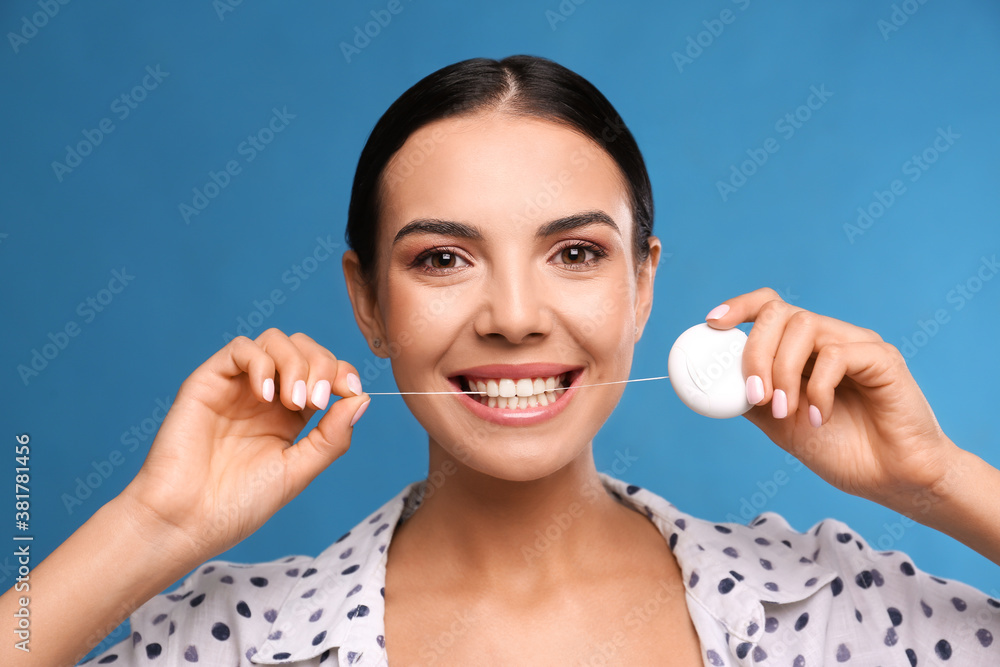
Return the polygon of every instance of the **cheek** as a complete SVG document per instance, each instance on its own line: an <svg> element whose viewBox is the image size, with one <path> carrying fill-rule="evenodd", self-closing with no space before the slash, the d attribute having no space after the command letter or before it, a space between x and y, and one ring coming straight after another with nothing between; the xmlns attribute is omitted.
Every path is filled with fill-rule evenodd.
<svg viewBox="0 0 1000 667"><path fill-rule="evenodd" d="M407 356L414 354L421 355L440 347L446 347L463 321L460 306L462 299L459 289L453 287L436 289L419 288L401 283L390 287L388 293L392 295L388 302L386 321L390 339L396 341L406 350Z"/></svg>

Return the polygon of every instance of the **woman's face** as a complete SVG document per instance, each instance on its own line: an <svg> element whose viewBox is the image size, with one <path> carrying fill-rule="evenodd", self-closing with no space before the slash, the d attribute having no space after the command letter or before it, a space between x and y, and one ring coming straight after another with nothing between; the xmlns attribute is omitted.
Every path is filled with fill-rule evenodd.
<svg viewBox="0 0 1000 667"><path fill-rule="evenodd" d="M620 398L624 384L573 389L581 385L628 379L634 345L649 313L659 242L651 237L652 253L643 267L636 267L632 249L633 224L627 193L615 162L593 141L556 123L499 113L484 113L434 122L414 133L390 162L384 174L384 198L378 238L376 286L367 298L353 282L357 277L348 253L344 261L356 314L368 340L378 336L385 342L374 352L390 356L399 391L465 391L484 387L497 398L456 395L404 396L405 401L432 441L462 464L497 478L526 482L553 473L583 453ZM548 391L554 379L565 391Z"/></svg>

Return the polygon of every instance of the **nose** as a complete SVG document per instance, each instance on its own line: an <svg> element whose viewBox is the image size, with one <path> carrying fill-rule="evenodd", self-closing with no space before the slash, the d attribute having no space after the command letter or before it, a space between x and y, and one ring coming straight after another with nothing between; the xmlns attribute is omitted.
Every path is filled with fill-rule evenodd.
<svg viewBox="0 0 1000 667"><path fill-rule="evenodd" d="M559 297L548 293L536 274L523 264L511 264L517 268L492 272L482 292L481 303L475 322L475 331L485 339L504 340L513 344L522 344L534 339L543 339L551 332L552 320L551 299Z"/></svg>

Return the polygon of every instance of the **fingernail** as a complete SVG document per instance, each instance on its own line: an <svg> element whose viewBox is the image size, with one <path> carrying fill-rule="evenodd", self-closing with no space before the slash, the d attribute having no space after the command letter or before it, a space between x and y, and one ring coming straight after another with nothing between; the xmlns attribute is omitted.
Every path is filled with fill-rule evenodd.
<svg viewBox="0 0 1000 667"><path fill-rule="evenodd" d="M706 317L706 320L718 319L724 316L730 310L730 306L727 304L723 304L714 308L710 311Z"/></svg>
<svg viewBox="0 0 1000 667"><path fill-rule="evenodd" d="M746 380L746 393L748 402L755 405L763 399L764 395L764 390L762 380L759 376L753 375Z"/></svg>
<svg viewBox="0 0 1000 667"><path fill-rule="evenodd" d="M352 428L365 412L370 402L370 398L369 400L365 402L359 407L350 424Z"/></svg>
<svg viewBox="0 0 1000 667"><path fill-rule="evenodd" d="M363 391L361 382L358 376L352 373L348 373L346 380L349 388L356 395L361 395Z"/></svg>
<svg viewBox="0 0 1000 667"><path fill-rule="evenodd" d="M320 380L314 387L312 395L312 403L322 410L326 408L330 397L331 387L330 383L326 380Z"/></svg>
<svg viewBox="0 0 1000 667"><path fill-rule="evenodd" d="M274 382L272 378L266 378L263 383L262 392L263 396L266 401L271 402L273 398L274 394Z"/></svg>
<svg viewBox="0 0 1000 667"><path fill-rule="evenodd" d="M820 411L815 405L809 405L809 419L812 426L817 428L822 425L822 416Z"/></svg>
<svg viewBox="0 0 1000 667"><path fill-rule="evenodd" d="M301 409L305 407L306 399L306 383L302 380L294 382L292 396L292 402Z"/></svg>
<svg viewBox="0 0 1000 667"><path fill-rule="evenodd" d="M772 414L774 418L781 419L787 417L787 398L785 392L779 389L776 389L773 394L771 402L772 404Z"/></svg>

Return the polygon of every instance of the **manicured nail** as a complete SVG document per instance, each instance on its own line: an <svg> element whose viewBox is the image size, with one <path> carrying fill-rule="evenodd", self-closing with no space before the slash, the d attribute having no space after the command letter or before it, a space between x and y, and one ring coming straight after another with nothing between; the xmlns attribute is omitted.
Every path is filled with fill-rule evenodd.
<svg viewBox="0 0 1000 667"><path fill-rule="evenodd" d="M361 395L363 391L361 382L358 376L352 373L348 373L346 380L349 388L356 395Z"/></svg>
<svg viewBox="0 0 1000 667"><path fill-rule="evenodd" d="M320 380L314 387L312 395L312 402L317 408L321 410L326 408L330 397L331 389L330 383L326 380Z"/></svg>
<svg viewBox="0 0 1000 667"><path fill-rule="evenodd" d="M370 398L369 400L363 403L358 409L351 422L350 426L354 426L358 420L359 420L366 410L370 402Z"/></svg>
<svg viewBox="0 0 1000 667"><path fill-rule="evenodd" d="M755 405L763 399L764 395L764 390L762 380L759 376L753 375L746 380L746 393L748 402Z"/></svg>
<svg viewBox="0 0 1000 667"><path fill-rule="evenodd" d="M775 389L771 400L772 406L772 414L774 418L781 419L787 417L787 397L784 391L779 389Z"/></svg>
<svg viewBox="0 0 1000 667"><path fill-rule="evenodd" d="M822 425L822 416L820 411L815 405L810 405L808 410L809 414L809 419L812 426L817 428Z"/></svg>
<svg viewBox="0 0 1000 667"><path fill-rule="evenodd" d="M706 320L718 319L724 316L730 310L730 306L726 304L722 304L714 308L710 311L706 317Z"/></svg>
<svg viewBox="0 0 1000 667"><path fill-rule="evenodd" d="M271 402L273 398L275 389L274 382L272 378L266 378L263 383L262 390L263 396L266 401Z"/></svg>
<svg viewBox="0 0 1000 667"><path fill-rule="evenodd" d="M304 381L300 380L293 383L292 402L301 409L305 407L306 399L306 385Z"/></svg>

